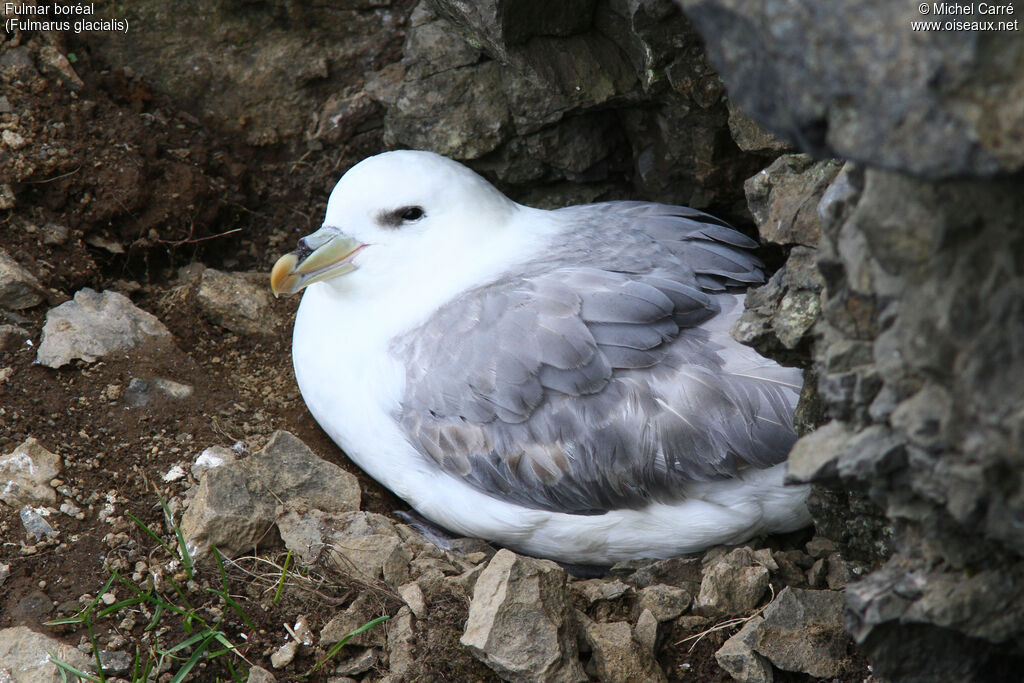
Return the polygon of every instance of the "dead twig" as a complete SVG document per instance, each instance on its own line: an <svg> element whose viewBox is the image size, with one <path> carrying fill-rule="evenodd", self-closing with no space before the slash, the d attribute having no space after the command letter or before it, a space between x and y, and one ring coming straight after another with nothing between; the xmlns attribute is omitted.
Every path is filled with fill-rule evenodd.
<svg viewBox="0 0 1024 683"><path fill-rule="evenodd" d="M69 177L77 173L81 170L81 165L72 171L50 178L42 180L32 181L22 181L26 184L43 184L53 182L64 178Z"/></svg>
<svg viewBox="0 0 1024 683"><path fill-rule="evenodd" d="M242 231L242 228L235 228L230 230L217 234L199 238L188 238L180 240L158 240L156 241L162 244L167 244L173 246L180 246L186 244L193 244L223 237L238 232Z"/></svg>
<svg viewBox="0 0 1024 683"><path fill-rule="evenodd" d="M769 583L769 588L771 592L771 598L761 607L751 614L745 617L738 617L726 620L695 634L681 640L674 644L679 645L691 640L694 641L689 648L688 653L692 653L696 646L703 638L711 633L731 628L737 626L741 626L745 624L755 617L760 615L775 599L775 594L774 589Z"/></svg>

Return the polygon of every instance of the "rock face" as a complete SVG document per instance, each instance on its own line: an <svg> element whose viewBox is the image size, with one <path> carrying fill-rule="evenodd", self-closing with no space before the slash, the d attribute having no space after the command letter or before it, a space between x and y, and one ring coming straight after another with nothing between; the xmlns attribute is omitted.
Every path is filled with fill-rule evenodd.
<svg viewBox="0 0 1024 683"><path fill-rule="evenodd" d="M1024 541L1015 522L1024 511L1024 483L1014 473L1019 470L1019 448L1007 440L1024 429L1024 419L1014 407L1024 402L1024 363L1019 336L1024 327L1024 275L1011 263L1024 256L1017 219L1024 207L1018 183L949 182L936 185L883 171L852 171L848 196L830 206L818 263L826 281L821 343L816 351L821 393L837 423L829 429L829 457L810 469L811 480L867 491L895 525L894 555L881 570L848 588L849 626L883 674L899 678L907 675L984 677L1000 668L1018 666L1024 651L1006 644L1024 631L1024 585ZM955 650L949 649L950 638L962 640ZM907 642L914 642L913 656L907 657Z"/></svg>
<svg viewBox="0 0 1024 683"><path fill-rule="evenodd" d="M578 658L574 619L567 593L565 572L553 562L523 557L502 549L492 559L476 582L467 623L461 641L481 660L507 681L585 681L586 677Z"/></svg>
<svg viewBox="0 0 1024 683"><path fill-rule="evenodd" d="M679 10L668 0L637 2L585 0L551 4L489 0L478 3L461 0L430 0L419 4L412 14L401 62L372 75L366 91L385 107L385 143L435 151L462 160L490 176L516 198L549 206L584 202L600 197L625 197L638 191L647 198L705 207L712 203L726 207L736 200L736 181L759 167L755 156L741 152L728 136L729 118L720 82L704 61L698 39Z"/></svg>
<svg viewBox="0 0 1024 683"><path fill-rule="evenodd" d="M290 510L278 515L277 525L286 546L296 554L298 560L308 566L323 560L322 554L326 554L330 564L343 574L364 582L372 582L380 579L390 558L400 552L401 538L394 524L382 515L359 511L345 512L334 514L317 510L303 510L296 511Z"/></svg>
<svg viewBox="0 0 1024 683"><path fill-rule="evenodd" d="M659 584L641 589L638 593L638 607L642 610L647 609L658 622L669 621L679 616L690 606L692 599L691 595L685 590L681 588Z"/></svg>
<svg viewBox="0 0 1024 683"><path fill-rule="evenodd" d="M834 420L796 443L790 458L790 478L820 484L810 503L820 530L841 542L847 557L873 568L893 555L881 569L848 587L848 627L881 673L902 680L917 676L941 680L996 677L1020 664L1024 651L1000 645L1024 631L1024 620L1015 606L1022 594L1021 537L1010 529L1020 510L1020 483L991 473L1016 471L1018 456L1005 439L1022 428L1011 406L1021 402L1024 367L1014 351L1024 315L1016 302L1024 283L1016 268L999 268L1022 252L1013 219L1024 207L1013 183L968 181L933 183L847 164L824 191L812 167L804 171L803 195L816 199L823 238L816 252L793 245L776 299L752 292L743 322L754 322L770 332L787 317L783 308L759 305L787 297L796 287L787 274L813 260L821 282L807 281L807 292L820 288L820 299L801 309L813 322L803 343L813 348L813 368L818 378L818 398ZM808 571L808 583L843 585L849 580L844 562L826 552ZM773 192L752 192L755 200L767 196L767 211L752 203L755 215L787 231L795 220L772 209ZM765 351L782 356L781 335L765 333L747 337ZM908 657L907 642L916 643Z"/></svg>
<svg viewBox="0 0 1024 683"><path fill-rule="evenodd" d="M222 446L212 446L202 451L196 459L190 470L194 478L199 480L205 471L233 462L236 458L236 454L233 449Z"/></svg>
<svg viewBox="0 0 1024 683"><path fill-rule="evenodd" d="M772 664L780 670L803 673L818 679L831 679L845 674L852 664L848 652L852 642L843 627L842 616L843 597L839 592L828 590L807 590L787 587L763 610L763 616L754 616L716 652L716 660L735 679L744 683L770 683L774 678Z"/></svg>
<svg viewBox="0 0 1024 683"><path fill-rule="evenodd" d="M321 644L326 645L332 645L338 642L374 618L380 616L379 607L375 607L370 592L364 592L346 609L331 619L324 627L321 632ZM353 645L364 646L384 646L386 634L383 629L370 629L354 636L347 641Z"/></svg>
<svg viewBox="0 0 1024 683"><path fill-rule="evenodd" d="M1019 20L1018 16L931 15L936 3L923 3L929 11L921 15L918 3L893 3L886 0L814 5L771 0L756 3L739 0L678 0L706 40L706 46L737 104L766 128L816 155L838 156L889 169L899 169L930 178L1006 173L1024 169L1024 139L1020 133L1021 113L1018 105L1024 95L1024 50L1019 27L990 30L915 30L914 21Z"/></svg>
<svg viewBox="0 0 1024 683"><path fill-rule="evenodd" d="M809 502L819 531L838 541L844 554L870 573L859 579L830 553L806 569L809 584L846 585L846 625L879 674L897 680L1004 680L1024 666L1024 539L1019 530L1024 489L1021 476L1024 388L1024 297L1024 249L1018 220L1024 208L1019 179L999 179L1024 167L1023 129L1024 51L1018 31L913 31L910 21L991 18L938 16L921 16L918 6L873 1L814 7L776 1L679 0L700 31L736 102L757 122L808 152L853 158L835 177L780 161L747 187L762 232L790 241L790 257L775 290L755 294L740 334L763 350L812 367L818 387L803 404L802 432L820 424L827 413L832 423L800 440L793 452L791 477L818 483ZM822 237L817 248L789 233L816 204ZM797 182L795 199L780 202L788 177ZM788 313L778 303L788 297L793 300Z"/></svg>
<svg viewBox="0 0 1024 683"><path fill-rule="evenodd" d="M74 299L48 311L37 358L40 364L56 369L77 358L91 363L103 356L129 349L147 342L171 340L170 332L156 317L136 307L127 297L113 291L97 292L89 288L84 288L75 294Z"/></svg>
<svg viewBox="0 0 1024 683"><path fill-rule="evenodd" d="M408 607L402 607L394 618L389 620L388 631L388 650L390 671L397 676L404 676L413 668L415 653L415 635L413 627L413 615Z"/></svg>
<svg viewBox="0 0 1024 683"><path fill-rule="evenodd" d="M762 242L790 248L788 261L764 285L748 292L745 311L732 330L736 338L783 362L806 365L815 322L818 318L820 297L823 281L816 265L816 248L822 233L818 207L822 196L840 170L841 164L835 161L816 162L806 155L784 155L744 183L748 206L757 223Z"/></svg>
<svg viewBox="0 0 1024 683"><path fill-rule="evenodd" d="M160 2L143 2L123 6L121 16L137 29L132 45L96 40L94 49L104 62L128 66L197 117L216 120L218 125L256 146L301 143L311 127L323 131L337 127L328 120L338 113L324 103L323 92L341 93L343 99L359 91L360 77L367 67L385 58L392 47L390 39L404 10L398 2L351 2L336 6L272 2L247 8L231 2L219 2L173 17ZM349 137L357 126L378 112L359 112L359 121L344 121Z"/></svg>

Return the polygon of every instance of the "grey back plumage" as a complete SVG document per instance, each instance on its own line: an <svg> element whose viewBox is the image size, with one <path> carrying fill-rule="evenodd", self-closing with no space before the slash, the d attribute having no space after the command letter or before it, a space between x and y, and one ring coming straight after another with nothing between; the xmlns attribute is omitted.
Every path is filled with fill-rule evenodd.
<svg viewBox="0 0 1024 683"><path fill-rule="evenodd" d="M742 349L712 324L730 290L763 281L762 264L746 250L757 244L713 217L691 209L638 202L616 202L561 209L556 215L570 224L563 242L542 258L519 266L494 282L471 290L441 308L427 323L394 341L393 351L407 363L406 393L397 416L413 445L443 469L479 490L530 508L584 514L680 500L689 483L733 476L743 467L767 467L784 460L795 437L791 422L799 375Z"/></svg>

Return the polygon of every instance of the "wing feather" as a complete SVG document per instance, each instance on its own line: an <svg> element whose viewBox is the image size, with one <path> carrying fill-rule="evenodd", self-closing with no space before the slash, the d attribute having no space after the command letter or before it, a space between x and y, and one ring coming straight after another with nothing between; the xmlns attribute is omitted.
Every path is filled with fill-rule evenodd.
<svg viewBox="0 0 1024 683"><path fill-rule="evenodd" d="M795 437L790 420L800 386L799 373L766 361L728 337L726 324L703 325L722 313L722 302L735 300L727 290L763 280L762 263L746 251L756 243L716 219L689 208L621 201L555 211L567 224L564 243L541 259L522 265L497 280L468 292L443 307L426 324L394 341L393 352L407 363L406 393L397 416L412 443L447 472L484 492L532 508L588 515L682 498L691 482L734 476L743 467L767 467L784 459Z"/></svg>

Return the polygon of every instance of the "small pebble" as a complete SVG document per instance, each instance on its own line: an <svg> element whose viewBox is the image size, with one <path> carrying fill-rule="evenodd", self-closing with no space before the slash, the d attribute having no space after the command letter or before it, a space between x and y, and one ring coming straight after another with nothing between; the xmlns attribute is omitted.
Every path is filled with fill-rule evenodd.
<svg viewBox="0 0 1024 683"><path fill-rule="evenodd" d="M284 667L291 663L294 658L298 648L298 643L293 640L289 640L271 655L271 664L276 670Z"/></svg>
<svg viewBox="0 0 1024 683"><path fill-rule="evenodd" d="M313 634L309 625L308 618L304 615L299 615L293 628L293 634L302 645L312 645L313 641Z"/></svg>
<svg viewBox="0 0 1024 683"><path fill-rule="evenodd" d="M179 465L174 465L167 473L163 475L163 480L166 482L170 482L177 481L185 477L185 470Z"/></svg>
<svg viewBox="0 0 1024 683"><path fill-rule="evenodd" d="M60 511L66 515L70 517L78 517L81 513L81 509L76 505L69 501L65 501L60 507Z"/></svg>
<svg viewBox="0 0 1024 683"><path fill-rule="evenodd" d="M17 133L11 130L4 130L1 134L3 143L9 147L16 150L24 147L27 143L23 137Z"/></svg>

